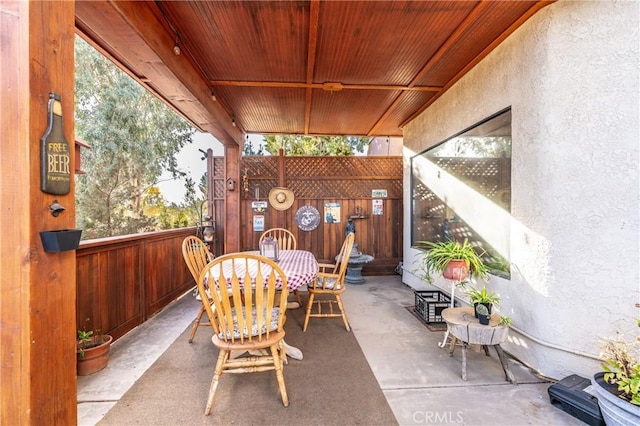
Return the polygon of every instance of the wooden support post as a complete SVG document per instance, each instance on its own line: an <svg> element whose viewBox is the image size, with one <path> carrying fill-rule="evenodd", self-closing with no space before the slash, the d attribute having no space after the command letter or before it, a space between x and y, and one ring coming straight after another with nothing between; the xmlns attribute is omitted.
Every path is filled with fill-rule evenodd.
<svg viewBox="0 0 640 426"><path fill-rule="evenodd" d="M0 311L2 315L2 332L0 338L0 362L2 369L0 376L0 417L2 424L17 425L72 424L77 423L76 370L76 265L75 250L48 254L43 250L39 232L75 228L74 174L70 173L70 190L68 194L54 195L41 192L40 171L40 139L46 131L49 92L60 94L64 137L73 147L74 135L74 73L75 1L34 1L0 2L0 31L3 35L0 56L3 70L0 74L0 150L4 168L0 184L2 203L0 210L0 230L2 234L0 253L3 262L0 278ZM55 200L66 209L54 217L49 207ZM69 163L72 167L75 159L74 149L69 149Z"/></svg>
<svg viewBox="0 0 640 426"><path fill-rule="evenodd" d="M225 145L225 180L227 184L225 188L224 241L224 252L229 253L243 250L240 246L241 238L240 207L241 198L240 177L240 150L238 145ZM233 183L233 189L229 188L231 184L229 180Z"/></svg>

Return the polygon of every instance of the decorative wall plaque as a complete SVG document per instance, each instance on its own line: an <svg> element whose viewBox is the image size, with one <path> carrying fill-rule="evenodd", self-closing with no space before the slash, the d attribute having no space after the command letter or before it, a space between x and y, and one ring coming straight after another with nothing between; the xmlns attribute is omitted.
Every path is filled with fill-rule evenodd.
<svg viewBox="0 0 640 426"><path fill-rule="evenodd" d="M70 155L70 147L64 135L62 124L62 108L59 95L52 92L49 96L48 109L48 126L44 134L41 139L41 190L46 193L58 195L64 195L69 193L70 189L71 176Z"/></svg>
<svg viewBox="0 0 640 426"><path fill-rule="evenodd" d="M299 208L295 214L295 221L300 230L307 231L311 231L317 228L321 221L321 217L319 212L314 206L308 205L304 205Z"/></svg>

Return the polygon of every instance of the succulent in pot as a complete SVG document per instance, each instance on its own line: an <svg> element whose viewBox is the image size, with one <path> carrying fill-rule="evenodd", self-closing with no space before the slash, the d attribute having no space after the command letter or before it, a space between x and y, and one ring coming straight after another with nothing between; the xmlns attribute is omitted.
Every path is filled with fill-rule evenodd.
<svg viewBox="0 0 640 426"><path fill-rule="evenodd" d="M478 304L475 308L476 316L478 317L480 324L484 325L488 325L490 320L490 314L487 307L486 306L482 304Z"/></svg>

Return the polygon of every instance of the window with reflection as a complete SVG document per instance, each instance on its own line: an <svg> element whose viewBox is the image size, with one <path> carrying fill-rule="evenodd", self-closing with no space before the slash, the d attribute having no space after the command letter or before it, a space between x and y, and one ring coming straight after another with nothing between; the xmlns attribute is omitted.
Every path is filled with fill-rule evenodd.
<svg viewBox="0 0 640 426"><path fill-rule="evenodd" d="M412 246L421 241L469 240L479 253L485 251L483 258L492 274L510 278L509 250L510 242L511 176L511 108L494 115L427 150L411 158L412 182Z"/></svg>

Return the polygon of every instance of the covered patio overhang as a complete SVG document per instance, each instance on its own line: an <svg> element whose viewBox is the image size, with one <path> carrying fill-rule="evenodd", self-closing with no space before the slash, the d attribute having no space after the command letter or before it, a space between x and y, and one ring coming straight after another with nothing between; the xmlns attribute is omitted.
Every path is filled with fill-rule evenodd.
<svg viewBox="0 0 640 426"><path fill-rule="evenodd" d="M40 231L75 227L74 186L72 177L69 192L54 194L40 190L40 140L47 126L47 103L49 92L61 93L64 133L68 141L73 141L74 38L77 33L201 130L210 133L225 145L226 175L239 179L238 159L246 133L391 136L402 136L402 126L420 114L516 29L551 1L449 1L427 2L375 1L325 2L314 0L285 2L275 1L61 1L1 2L0 21L3 36L1 55L3 66L1 107L4 113L0 145L3 159L12 159L9 173L0 182L4 207L0 212L3 240L0 252L3 262L1 281L2 347L1 417L9 424L74 423L76 418L76 392L75 361L75 258L74 251L56 254L44 253L39 236ZM226 250L235 251L239 200L237 191L227 201ZM49 215L49 207L54 200L67 208L61 216Z"/></svg>
<svg viewBox="0 0 640 426"><path fill-rule="evenodd" d="M213 135L225 146L225 176L239 182L238 158L247 133L376 136L402 136L402 127L427 108L468 71L529 18L551 1L494 2L442 1L433 2L375 1L324 2L313 1L210 1L163 2L81 1L76 3L75 17L76 29L81 36L131 76L181 114L197 128ZM224 233L225 251L237 251L239 238L239 193L226 192Z"/></svg>
<svg viewBox="0 0 640 426"><path fill-rule="evenodd" d="M517 28L550 1L497 2L493 1L374 1L327 2L313 1L152 1L136 2L114 1L80 1L76 3L75 20L77 32L130 75L171 106L199 129L210 133L225 145L243 144L243 133L392 136L402 136L402 126L425 109Z"/></svg>

